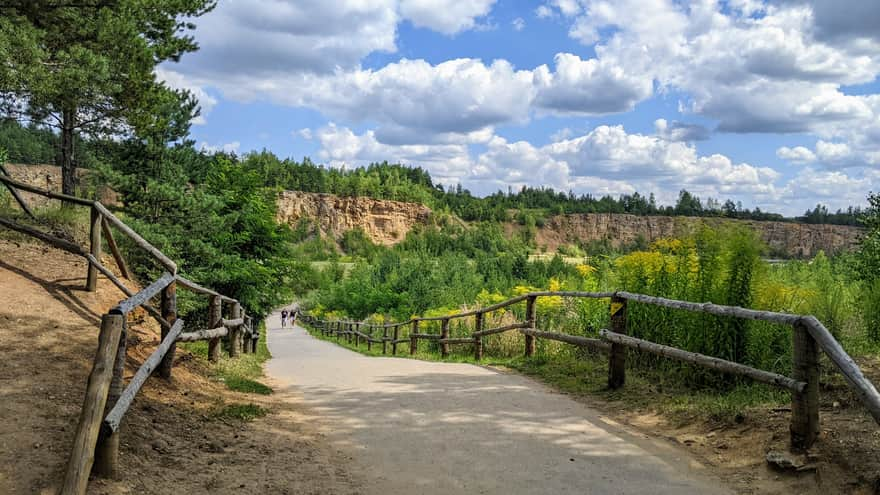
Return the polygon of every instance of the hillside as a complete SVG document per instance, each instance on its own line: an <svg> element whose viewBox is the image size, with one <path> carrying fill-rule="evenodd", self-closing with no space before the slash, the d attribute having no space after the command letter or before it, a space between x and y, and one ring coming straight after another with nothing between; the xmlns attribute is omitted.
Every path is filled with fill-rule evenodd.
<svg viewBox="0 0 880 495"><path fill-rule="evenodd" d="M565 244L587 246L593 243L604 243L614 248L631 246L641 240L651 242L659 238L680 236L693 232L701 225L715 226L737 224L750 226L756 230L775 256L798 258L812 257L820 250L832 254L849 251L856 247L864 229L845 225L746 220L706 217L665 216L655 215L647 216L615 213L585 213L549 216L537 230L534 238L538 247L552 253ZM313 219L323 233L337 237L352 229L361 229L373 243L387 246L399 243L414 226L429 223L433 211L423 204L379 199L362 196L340 196L331 194L296 191L283 191L278 198L277 221L295 227L301 219ZM6 164L7 168L15 179L44 188L60 190L60 172L57 167L46 165L22 165ZM101 191L102 201L111 205L115 199L112 191ZM40 204L41 197L25 193L29 202ZM519 227L509 223L505 226L509 233Z"/></svg>
<svg viewBox="0 0 880 495"><path fill-rule="evenodd" d="M593 243L605 243L614 248L631 246L641 240L651 242L660 238L686 235L696 230L701 225L716 226L737 224L747 225L756 230L774 255L796 258L811 258L820 250L832 254L854 250L863 232L863 228L844 225L725 219L712 217L648 216L613 213L585 213L550 216L536 231L535 240L538 247L553 252L565 245L587 246ZM301 219L313 219L324 234L338 236L351 229L361 229L373 243L387 246L399 243L414 226L428 224L432 214L431 208L418 203L386 200L360 196L339 196L331 194L296 191L283 191L278 198L277 220L294 228ZM60 191L60 172L57 167L46 165L24 165L6 164L7 168L15 179L40 187ZM113 192L108 190L101 193L102 201L109 204L114 202ZM41 204L43 197L25 193L26 200L33 204ZM519 226L509 223L505 226L508 232L516 230Z"/></svg>
<svg viewBox="0 0 880 495"><path fill-rule="evenodd" d="M864 230L857 227L823 224L806 224L787 222L743 220L703 217L661 216L641 216L626 214L609 214L587 213L551 216L537 229L535 239L538 246L554 253L562 245L588 245L592 243L607 243L616 249L632 245L642 239L648 243L660 238L688 235L700 226L747 225L755 229L774 254L795 258L813 257L820 250L830 254L853 250ZM431 209L419 204L359 197L349 197L285 190L278 199L278 220L294 227L303 218L315 220L323 233L338 236L351 229L360 228L375 244L392 245L402 240L415 225L429 223ZM518 226L507 224L508 233L516 230Z"/></svg>
<svg viewBox="0 0 880 495"><path fill-rule="evenodd" d="M742 220L705 217L640 216L625 214L575 214L550 217L537 232L536 239L539 246L546 246L550 253L562 245L608 241L615 248L634 244L641 238L648 242L661 238L676 237L692 233L701 225L716 227L726 225L747 225L758 232L773 254L794 258L806 258L814 256L821 250L831 255L855 249L864 230L857 227L823 224L803 224L787 222Z"/></svg>

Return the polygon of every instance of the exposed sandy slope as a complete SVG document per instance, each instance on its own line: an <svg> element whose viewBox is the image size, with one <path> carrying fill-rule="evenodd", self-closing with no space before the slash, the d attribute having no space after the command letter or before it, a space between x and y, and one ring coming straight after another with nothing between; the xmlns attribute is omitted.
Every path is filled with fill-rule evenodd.
<svg viewBox="0 0 880 495"><path fill-rule="evenodd" d="M467 364L430 362L399 358L370 358L314 338L300 328L269 330L269 346L274 358L267 364L267 373L301 393L320 416L321 424L333 431L329 438L350 452L354 469L366 471L366 493L385 495L411 493L447 495L471 493L524 494L547 493L559 494L610 493L694 494L732 493L685 452L628 432L603 418L596 410L555 392L527 377Z"/></svg>
<svg viewBox="0 0 880 495"><path fill-rule="evenodd" d="M120 457L123 479L116 481L93 480L90 494L238 493L289 493L293 494L358 493L359 481L348 474L343 457L328 447L323 435L309 424L297 396L259 398L233 393L206 378L187 352L178 352L173 381L169 384L157 378L150 379L124 422ZM68 456L96 343L100 315L120 299L122 294L102 279L96 294L82 291L86 266L81 259L41 245L0 239L0 428L0 494L52 493L59 483ZM131 334L127 378L131 375L158 342L155 324L136 324ZM212 412L225 403L261 403L273 413L250 424L216 419Z"/></svg>

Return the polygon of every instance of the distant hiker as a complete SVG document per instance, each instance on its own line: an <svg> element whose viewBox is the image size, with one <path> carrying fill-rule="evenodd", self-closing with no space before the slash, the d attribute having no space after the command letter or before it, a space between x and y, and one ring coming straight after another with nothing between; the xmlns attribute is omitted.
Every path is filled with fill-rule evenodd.
<svg viewBox="0 0 880 495"><path fill-rule="evenodd" d="M290 320L291 326L295 326L297 317L298 315L298 311L296 311L292 310L290 313Z"/></svg>
<svg viewBox="0 0 880 495"><path fill-rule="evenodd" d="M285 328L288 315L288 311L285 309L281 311L281 324L283 328L284 326Z"/></svg>

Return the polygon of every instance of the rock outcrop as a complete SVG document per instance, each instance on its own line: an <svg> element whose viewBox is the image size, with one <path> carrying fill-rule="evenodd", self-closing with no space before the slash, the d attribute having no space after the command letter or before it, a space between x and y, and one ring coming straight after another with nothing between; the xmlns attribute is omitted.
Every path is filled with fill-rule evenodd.
<svg viewBox="0 0 880 495"><path fill-rule="evenodd" d="M295 226L303 218L315 221L322 232L329 235L338 236L347 231L360 228L375 244L390 245L402 241L415 225L428 223L432 211L424 205L363 197L344 197L328 194L307 193L296 191L284 191L279 195L277 217L279 222Z"/></svg>
<svg viewBox="0 0 880 495"><path fill-rule="evenodd" d="M822 224L817 225L782 222L771 222L708 218L656 216L640 216L624 214L574 214L550 217L537 232L537 243L552 251L564 244L582 244L592 242L607 242L616 247L631 245L641 238L648 242L661 238L687 235L703 224L714 227L729 224L747 225L755 229L774 253L783 254L788 257L813 257L820 249L830 254L854 249L864 231L857 227Z"/></svg>
<svg viewBox="0 0 880 495"><path fill-rule="evenodd" d="M692 217L640 216L624 214L573 214L550 217L537 232L536 241L539 246L546 246L548 251L553 252L560 246L568 244L588 244L592 242L606 242L616 248L632 245L640 240L651 242L660 238L684 236L693 233L702 225L716 227L728 224L746 225L756 230L771 249L771 254L799 258L811 257L821 250L831 254L854 249L865 230L855 227L823 224L819 225L782 222L771 222ZM392 245L402 240L415 225L428 223L432 210L419 204L359 197L340 197L335 195L286 191L279 195L277 221L294 226L303 218L314 221L323 233L337 237L349 230L361 228L374 243L385 245Z"/></svg>
<svg viewBox="0 0 880 495"><path fill-rule="evenodd" d="M561 245L606 242L614 247L630 246L640 239L650 242L660 238L688 235L704 224L715 227L725 224L743 224L754 228L775 254L801 258L812 257L820 250L833 254L856 248L864 229L857 227L823 224L804 224L784 222L770 222L707 218L656 216L641 216L622 214L572 214L549 217L537 232L536 243L553 253ZM416 225L429 223L432 211L427 207L419 204L359 197L341 197L329 194L308 193L296 191L283 191L278 199L277 221L294 226L303 218L314 221L323 233L337 237L350 230L360 228L375 244L392 245L403 240L408 232ZM22 165L6 164L5 166L14 179L45 189L61 192L60 168L48 165ZM51 201L41 196L22 193L29 205L42 206ZM106 204L116 204L115 192L104 189L98 197ZM77 174L81 179L89 171L80 169Z"/></svg>

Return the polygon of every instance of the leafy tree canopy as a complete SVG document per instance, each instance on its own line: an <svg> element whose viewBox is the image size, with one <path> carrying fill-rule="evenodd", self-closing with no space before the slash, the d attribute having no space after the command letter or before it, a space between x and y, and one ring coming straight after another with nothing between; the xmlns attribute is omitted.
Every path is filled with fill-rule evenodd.
<svg viewBox="0 0 880 495"><path fill-rule="evenodd" d="M156 122L156 115L169 115L169 105L195 112L195 103L187 92L172 90L157 80L153 70L161 61L178 61L184 53L196 50L197 46L190 32L196 27L190 20L211 10L216 3L212 0L18 0L0 2L0 56L6 63L0 65L0 111L7 116L58 129L61 137L57 161L62 167L64 193L73 194L76 161L74 143L76 134L101 137L150 133L162 127L166 140L180 134L180 125L187 125L192 116L178 122Z"/></svg>

